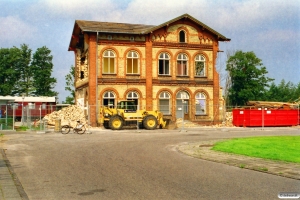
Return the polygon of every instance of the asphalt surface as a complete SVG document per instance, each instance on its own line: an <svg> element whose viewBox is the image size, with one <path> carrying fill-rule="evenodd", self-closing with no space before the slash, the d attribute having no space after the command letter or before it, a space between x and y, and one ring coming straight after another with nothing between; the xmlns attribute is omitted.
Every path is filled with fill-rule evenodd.
<svg viewBox="0 0 300 200"><path fill-rule="evenodd" d="M28 199L32 200L83 199L277 199L280 192L300 192L300 181L294 179L237 167L191 157L177 150L180 145L204 141L209 141L235 137L245 137L259 135L300 135L300 130L293 128L256 130L244 128L230 129L198 129L194 128L186 130L157 130L153 131L139 130L131 130L115 131L94 129L91 134L78 135L74 134L63 135L59 133L11 132L5 132L0 143L0 149L3 149L2 158L0 164L0 183L2 195L0 199ZM16 186L11 186L12 180ZM4 178L1 173L7 174ZM15 196L17 191L20 196Z"/></svg>

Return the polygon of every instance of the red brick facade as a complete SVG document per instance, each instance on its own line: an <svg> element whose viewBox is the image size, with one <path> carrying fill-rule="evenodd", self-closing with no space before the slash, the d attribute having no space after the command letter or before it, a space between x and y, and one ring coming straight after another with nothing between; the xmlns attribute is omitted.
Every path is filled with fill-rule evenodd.
<svg viewBox="0 0 300 200"><path fill-rule="evenodd" d="M75 51L75 73L76 102L85 106L90 106L90 119L93 127L97 125L97 110L99 106L105 105L114 106L119 100L130 99L135 100L140 109L153 110L159 110L163 112L165 117L174 120L181 117L202 124L220 123L222 117L219 111L222 104L219 75L216 69L216 60L219 49L218 41L226 41L230 40L194 18L186 14L157 26L113 23L108 23L85 21L76 21L74 28L69 50Z"/></svg>

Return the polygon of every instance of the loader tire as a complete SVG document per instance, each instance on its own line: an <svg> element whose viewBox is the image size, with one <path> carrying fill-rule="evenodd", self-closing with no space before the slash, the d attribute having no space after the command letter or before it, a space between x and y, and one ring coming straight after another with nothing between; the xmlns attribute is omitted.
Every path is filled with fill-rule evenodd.
<svg viewBox="0 0 300 200"><path fill-rule="evenodd" d="M146 129L151 130L153 130L157 128L158 122L155 116L151 115L149 115L145 117L143 121L143 125Z"/></svg>
<svg viewBox="0 0 300 200"><path fill-rule="evenodd" d="M122 118L120 116L116 115L114 116L112 116L109 121L109 127L113 130L121 130L124 124L124 122Z"/></svg>
<svg viewBox="0 0 300 200"><path fill-rule="evenodd" d="M109 121L105 121L104 120L103 125L105 129L109 129L110 128L109 125Z"/></svg>

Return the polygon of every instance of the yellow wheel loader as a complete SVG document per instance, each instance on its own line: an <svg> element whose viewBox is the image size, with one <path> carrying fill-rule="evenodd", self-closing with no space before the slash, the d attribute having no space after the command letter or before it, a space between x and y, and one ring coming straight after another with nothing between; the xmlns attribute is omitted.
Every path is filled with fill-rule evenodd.
<svg viewBox="0 0 300 200"><path fill-rule="evenodd" d="M153 130L157 128L166 128L168 120L163 120L163 115L160 111L155 111L137 110L137 106L136 106L134 101L126 101L119 101L116 108L111 108L107 106L100 107L98 119L98 122L108 129L117 130L121 130L125 126L137 126L140 128L144 128L149 130Z"/></svg>

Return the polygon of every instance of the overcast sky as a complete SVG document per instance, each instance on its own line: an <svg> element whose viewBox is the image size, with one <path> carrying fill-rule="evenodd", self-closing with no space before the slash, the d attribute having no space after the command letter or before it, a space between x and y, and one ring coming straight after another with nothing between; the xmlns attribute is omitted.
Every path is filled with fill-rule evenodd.
<svg viewBox="0 0 300 200"><path fill-rule="evenodd" d="M34 51L40 47L45 46L51 50L54 64L53 75L57 80L55 89L59 94L59 102L63 101L70 94L64 90L65 84L65 75L69 73L70 66L74 64L74 53L68 51L71 35L75 20L88 20L158 25L187 13L232 40L221 44L219 48L225 52L220 54L218 68L222 77L223 76L226 63L226 53L238 50L247 51L253 51L262 61L268 72L268 77L274 78L277 85L282 79L296 84L300 82L300 0L83 0L0 0L0 48L20 47L21 44L26 44Z"/></svg>

